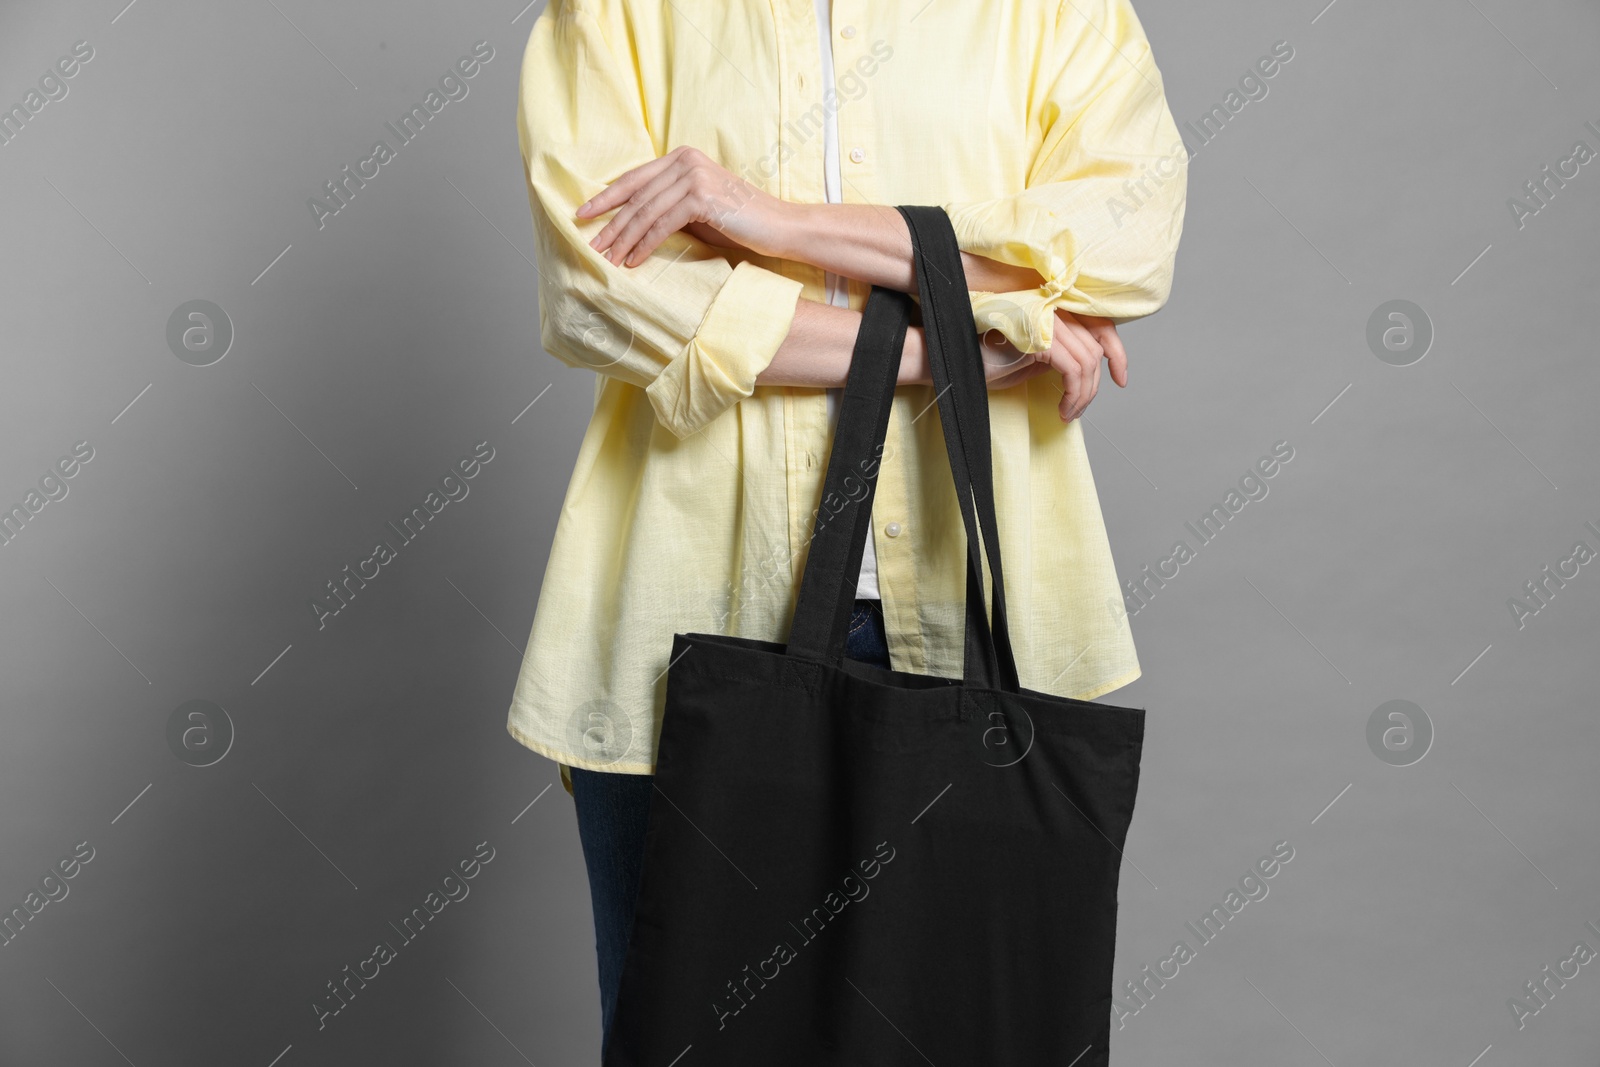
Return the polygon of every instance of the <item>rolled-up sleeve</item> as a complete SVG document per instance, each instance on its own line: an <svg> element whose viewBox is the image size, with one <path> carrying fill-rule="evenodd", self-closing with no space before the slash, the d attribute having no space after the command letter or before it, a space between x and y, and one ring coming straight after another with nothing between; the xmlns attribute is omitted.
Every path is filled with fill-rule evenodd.
<svg viewBox="0 0 1600 1067"><path fill-rule="evenodd" d="M559 362L619 378L645 390L659 422L680 439L690 436L754 390L756 376L767 367L790 329L803 284L747 261L732 263L718 250L681 232L668 236L645 261L633 267L614 265L588 244L613 214L580 220L577 208L627 171L659 156L649 134L639 72L611 42L627 40L619 6L551 0L530 34L521 69L517 121L536 239L541 346Z"/></svg>
<svg viewBox="0 0 1600 1067"><path fill-rule="evenodd" d="M1044 281L1037 289L1002 293L972 292L973 316L981 329L998 329L1022 351L1037 352L1049 348L1056 309L1125 321L1154 313L1168 298L1185 209L1188 155L1168 106L1162 80L1140 22L1128 0L1065 0L1058 15L1055 75L1040 97L1042 142L1032 162L1024 191L1000 198L944 204L962 250L1017 266L1033 268Z"/></svg>

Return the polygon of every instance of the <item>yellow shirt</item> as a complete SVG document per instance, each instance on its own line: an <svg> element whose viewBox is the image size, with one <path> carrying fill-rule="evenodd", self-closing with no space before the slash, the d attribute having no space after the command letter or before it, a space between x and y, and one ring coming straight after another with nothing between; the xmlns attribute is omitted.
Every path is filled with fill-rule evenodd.
<svg viewBox="0 0 1600 1067"><path fill-rule="evenodd" d="M786 641L833 434L824 389L754 385L790 328L797 297L825 300L824 271L803 263L732 252L674 233L639 267L613 266L587 244L611 216L577 220L575 208L630 169L687 143L774 196L793 202L824 202L823 107L835 108L845 203L941 205L950 215L962 250L1036 270L1046 282L1034 291L971 294L976 321L1032 352L1048 347L1055 308L1127 321L1154 312L1167 301L1184 212L1188 161L1143 30L1128 0L1010 0L1002 3L834 0L831 25L836 85L823 86L814 0L552 0L535 22L523 58L517 121L536 236L541 347L561 363L596 371L595 405L563 503L507 723L511 735L566 767L653 773L673 633L702 632ZM1061 423L1059 373L989 393L999 527L1014 648L1022 686L1088 700L1135 680L1140 671L1078 421ZM964 532L930 384L896 389L874 505L872 531L892 669L957 678L963 669ZM850 307L864 308L867 286L851 280Z"/></svg>

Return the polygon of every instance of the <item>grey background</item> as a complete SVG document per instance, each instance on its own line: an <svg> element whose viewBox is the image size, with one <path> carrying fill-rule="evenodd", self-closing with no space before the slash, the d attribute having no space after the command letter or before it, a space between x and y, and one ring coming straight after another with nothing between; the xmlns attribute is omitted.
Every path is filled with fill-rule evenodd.
<svg viewBox="0 0 1600 1067"><path fill-rule="evenodd" d="M572 812L551 764L513 742L503 722L562 495L592 402L592 378L539 352L531 234L513 118L520 55L539 5L98 2L8 3L0 16L0 103L9 106L81 38L96 55L1 153L0 503L16 502L81 439L95 454L13 542L1 548L0 906L13 908L82 840L95 856L0 954L0 1064L596 1063L598 1014L589 908ZM1589 564L1520 630L1506 603L1600 524L1594 307L1600 163L1591 163L1520 230L1506 202L1600 123L1600 10L1579 1L1140 2L1178 123L1198 122L1279 39L1296 55L1191 163L1187 228L1169 307L1122 331L1133 358L1129 391L1107 385L1087 416L1089 446L1120 574L1135 578L1281 439L1295 458L1133 618L1144 678L1106 699L1150 708L1144 775L1122 880L1118 980L1156 962L1277 841L1296 849L1269 887L1113 1037L1121 1064L1587 1064L1600 1059L1600 964L1587 965L1520 1033L1506 1002L1600 923L1594 758L1600 568ZM480 39L495 52L471 86L319 233L305 204ZM402 557L320 632L306 603L483 439L496 456ZM319 1032L311 1004L482 841L496 857L399 957ZM178 360L164 341L172 310L195 298L220 304L236 331L226 357L203 369ZM185 765L167 745L168 716L194 698L224 707L237 737L213 766ZM1420 304L1437 333L1425 359L1397 368L1368 348L1367 319L1394 298ZM1420 705L1436 736L1422 761L1394 767L1368 747L1368 718L1394 698Z"/></svg>

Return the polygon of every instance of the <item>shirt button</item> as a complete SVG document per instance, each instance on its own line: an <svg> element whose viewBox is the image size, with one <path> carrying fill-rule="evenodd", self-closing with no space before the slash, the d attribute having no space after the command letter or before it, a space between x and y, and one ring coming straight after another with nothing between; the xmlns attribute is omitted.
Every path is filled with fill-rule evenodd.
<svg viewBox="0 0 1600 1067"><path fill-rule="evenodd" d="M855 27L851 25L847 25L841 29L841 36L847 39L851 39L856 35L856 31Z"/></svg>
<svg viewBox="0 0 1600 1067"><path fill-rule="evenodd" d="M889 522L884 529L885 534L890 537L897 537L901 531L901 525L897 522Z"/></svg>
<svg viewBox="0 0 1600 1067"><path fill-rule="evenodd" d="M861 163L865 157L864 151L859 147L851 150L849 157L854 163Z"/></svg>

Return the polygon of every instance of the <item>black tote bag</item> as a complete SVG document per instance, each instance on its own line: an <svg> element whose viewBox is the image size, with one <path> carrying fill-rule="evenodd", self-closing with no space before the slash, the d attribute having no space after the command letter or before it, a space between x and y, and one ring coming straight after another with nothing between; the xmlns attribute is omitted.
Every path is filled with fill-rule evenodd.
<svg viewBox="0 0 1600 1067"><path fill-rule="evenodd" d="M901 206L912 233L922 315L946 445L967 531L965 674L961 680L889 670L844 657L844 643L902 347L914 305L909 295L875 287L870 295L839 412L823 496L855 501L835 513L819 512L787 644L712 634L675 634L635 922L608 1041L604 1067L1056 1067L1094 1067L1108 1063L1119 867L1137 790L1145 710L1064 698L1019 687L1007 629L993 490L986 384L955 234L942 208ZM983 559L992 581L992 620L984 605Z"/></svg>

